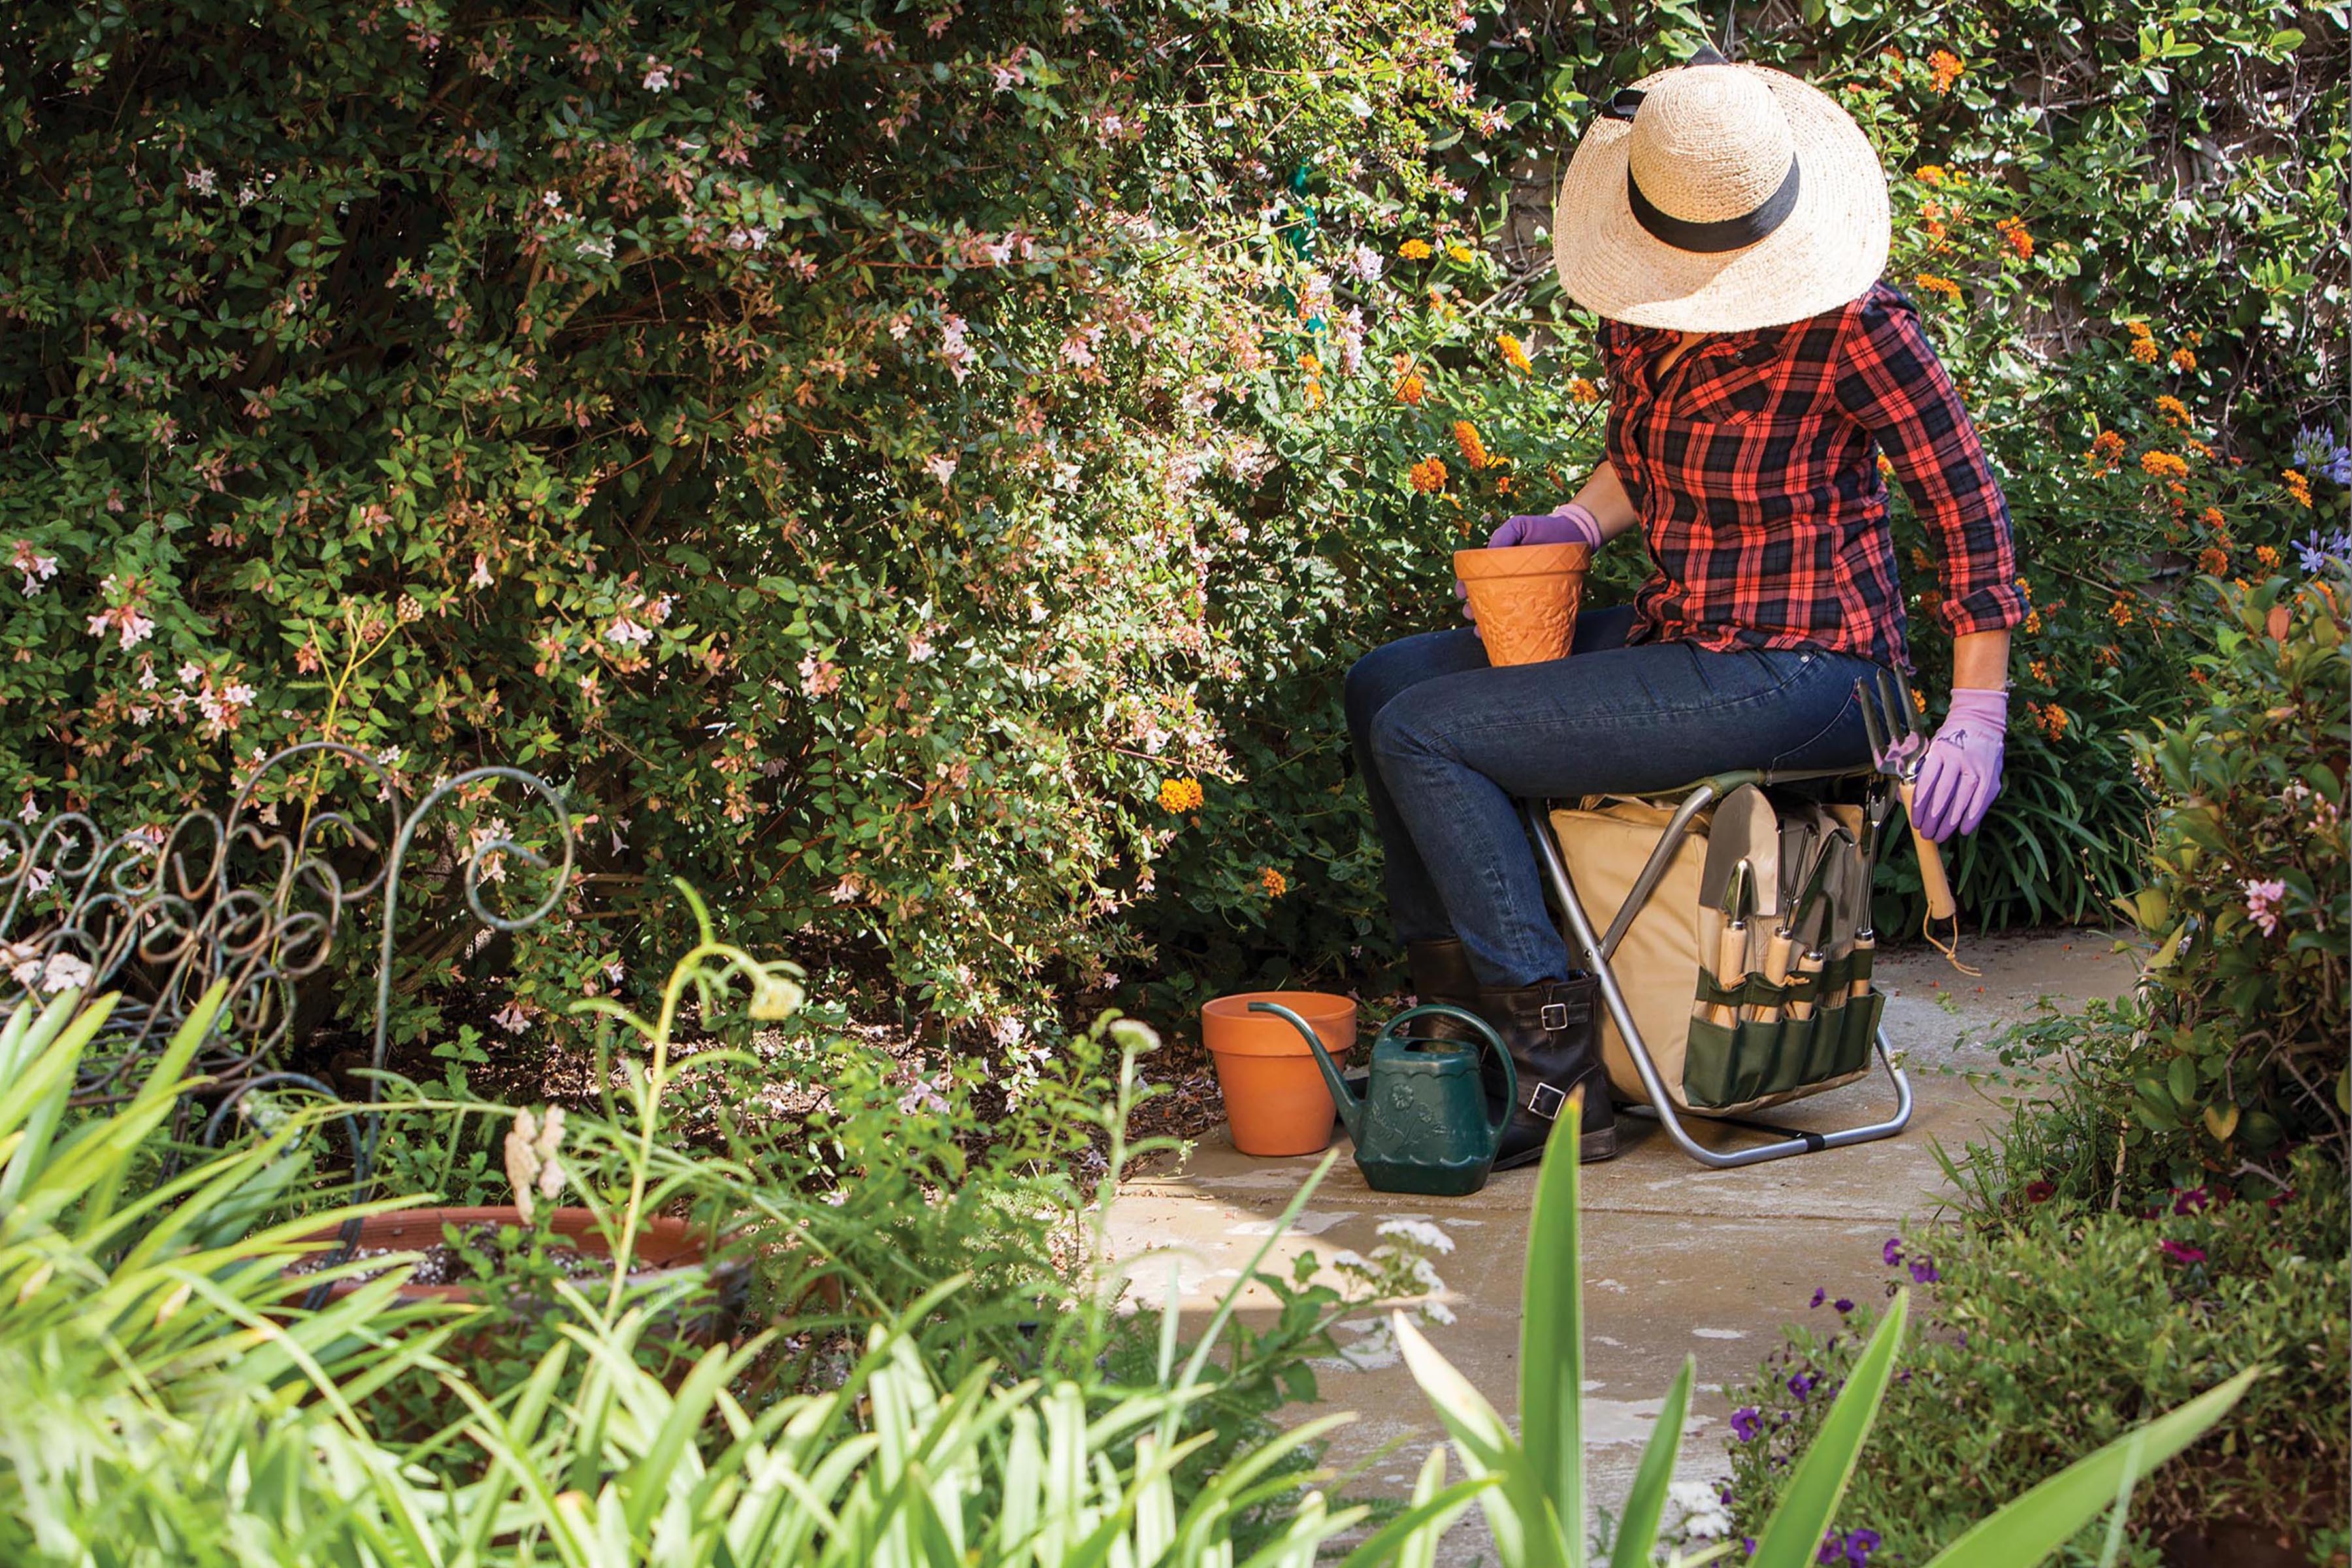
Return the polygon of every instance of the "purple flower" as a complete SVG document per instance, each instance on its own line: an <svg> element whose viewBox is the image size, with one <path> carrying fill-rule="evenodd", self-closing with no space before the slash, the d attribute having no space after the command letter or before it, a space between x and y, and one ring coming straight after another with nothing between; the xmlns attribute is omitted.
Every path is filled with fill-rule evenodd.
<svg viewBox="0 0 2352 1568"><path fill-rule="evenodd" d="M1901 1246L1901 1237L1888 1237L1883 1248L1883 1257L1885 1264L1891 1268L1901 1262L1904 1256Z"/></svg>
<svg viewBox="0 0 2352 1568"><path fill-rule="evenodd" d="M2210 1204L2210 1196L2205 1186L2184 1189L2174 1189L2173 1215L2186 1215L2201 1211Z"/></svg>
<svg viewBox="0 0 2352 1568"><path fill-rule="evenodd" d="M2331 432L2320 426L2304 426L2299 431L2292 451L2297 466L2313 476L2325 478L2339 485L2352 483L2352 450L2335 439Z"/></svg>
<svg viewBox="0 0 2352 1568"><path fill-rule="evenodd" d="M1807 1399L1817 1382L1817 1375L1809 1372L1800 1372L1790 1376L1786 1383L1790 1394L1801 1402Z"/></svg>
<svg viewBox="0 0 2352 1568"><path fill-rule="evenodd" d="M1915 1282L1922 1285L1936 1282L1941 1278L1939 1272L1932 1261L1923 1259L1912 1262L1909 1266L1909 1271Z"/></svg>
<svg viewBox="0 0 2352 1568"><path fill-rule="evenodd" d="M1817 1287L1813 1294L1810 1304L1811 1308L1817 1309L1823 1304L1826 1295L1825 1289Z"/></svg>
<svg viewBox="0 0 2352 1568"><path fill-rule="evenodd" d="M1849 1532L1829 1531L1824 1537L1817 1556L1817 1563L1822 1564L1842 1564L1848 1568L1866 1568L1871 1555L1882 1544L1879 1533L1866 1528L1858 1528Z"/></svg>
<svg viewBox="0 0 2352 1568"><path fill-rule="evenodd" d="M1853 1310L1855 1303L1850 1299L1840 1297L1832 1303L1835 1311L1842 1315L1848 1314Z"/></svg>
<svg viewBox="0 0 2352 1568"><path fill-rule="evenodd" d="M1730 1426L1737 1441L1745 1444L1752 1441L1759 1435L1761 1428L1760 1412L1754 1406L1744 1406L1735 1411L1730 1417Z"/></svg>
<svg viewBox="0 0 2352 1568"><path fill-rule="evenodd" d="M2206 1260L2207 1255L2203 1250L2189 1244L2172 1240L2164 1240L2159 1245L2159 1248L2165 1257L2174 1262L2184 1264L2200 1263Z"/></svg>

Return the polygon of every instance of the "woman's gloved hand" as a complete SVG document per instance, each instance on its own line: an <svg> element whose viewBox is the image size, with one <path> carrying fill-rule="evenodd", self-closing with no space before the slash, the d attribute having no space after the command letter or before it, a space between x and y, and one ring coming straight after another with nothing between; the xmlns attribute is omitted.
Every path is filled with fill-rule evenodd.
<svg viewBox="0 0 2352 1568"><path fill-rule="evenodd" d="M1928 744L1913 788L1914 824L1926 837L1938 843L1957 834L1972 833L1980 825L2000 788L2008 700L2006 691L1960 689L1952 691L1948 718Z"/></svg>
<svg viewBox="0 0 2352 1568"><path fill-rule="evenodd" d="M1554 513L1513 515L1493 531L1487 542L1487 548L1562 543L1580 543L1597 548L1603 541L1597 519L1591 510L1572 501ZM1475 622L1475 615L1469 610L1465 585L1457 579L1454 587L1458 601L1463 601L1465 617Z"/></svg>

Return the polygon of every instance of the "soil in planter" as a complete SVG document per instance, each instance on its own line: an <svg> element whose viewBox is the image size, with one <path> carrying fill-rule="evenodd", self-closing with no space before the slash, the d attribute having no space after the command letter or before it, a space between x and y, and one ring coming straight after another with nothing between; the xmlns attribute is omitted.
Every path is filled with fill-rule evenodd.
<svg viewBox="0 0 2352 1568"><path fill-rule="evenodd" d="M299 1275L314 1272L342 1261L391 1258L412 1253L419 1258L408 1283L418 1286L461 1286L481 1282L466 1254L444 1240L420 1249L358 1247L345 1258L331 1250L309 1254L287 1265L286 1273ZM546 1262L567 1279L608 1276L612 1268L609 1253L583 1251L570 1246L551 1246L545 1252ZM496 1257L499 1226L478 1223L461 1233ZM661 1272L671 1267L633 1256L627 1273L632 1278ZM383 1267L350 1276L355 1283L376 1278L400 1266L389 1262Z"/></svg>

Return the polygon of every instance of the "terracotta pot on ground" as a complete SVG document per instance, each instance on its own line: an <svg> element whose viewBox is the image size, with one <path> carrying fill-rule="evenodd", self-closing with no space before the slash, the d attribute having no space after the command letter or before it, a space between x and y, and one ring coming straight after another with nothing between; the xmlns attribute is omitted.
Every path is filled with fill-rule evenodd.
<svg viewBox="0 0 2352 1568"><path fill-rule="evenodd" d="M1223 996L1209 1001L1202 1008L1203 1039L1214 1058L1234 1144L1241 1152L1265 1158L1319 1152L1330 1142L1338 1111L1315 1060L1297 1029L1276 1015L1249 1012L1252 1002L1265 1001L1289 1008L1308 1022L1330 1055L1340 1059L1351 1048L1356 1034L1356 1003L1347 996L1297 991L1264 991Z"/></svg>
<svg viewBox="0 0 2352 1568"><path fill-rule="evenodd" d="M1580 542L1459 550L1454 554L1454 573L1466 589L1468 605L1491 664L1499 666L1542 662L1568 656L1591 552Z"/></svg>
<svg viewBox="0 0 2352 1568"><path fill-rule="evenodd" d="M360 1221L353 1249L421 1252L443 1243L445 1225L463 1232L479 1226L528 1227L515 1206L421 1207L375 1215ZM632 1285L646 1285L703 1266L709 1253L709 1235L674 1216L642 1218L636 1234ZM674 1326L678 1339L705 1347L731 1337L741 1317L749 1281L749 1266L740 1259L728 1259L709 1271L717 1299ZM589 1279L599 1292L609 1279L610 1247L591 1209L562 1207L552 1212L550 1224L555 1236L604 1266L602 1279ZM485 1300L483 1283L421 1284L411 1280L396 1289L396 1301L474 1303ZM327 1301L356 1290L364 1280L345 1277L326 1287ZM330 1255L343 1244L339 1228L310 1237ZM466 1345L476 1336L462 1336L457 1344Z"/></svg>

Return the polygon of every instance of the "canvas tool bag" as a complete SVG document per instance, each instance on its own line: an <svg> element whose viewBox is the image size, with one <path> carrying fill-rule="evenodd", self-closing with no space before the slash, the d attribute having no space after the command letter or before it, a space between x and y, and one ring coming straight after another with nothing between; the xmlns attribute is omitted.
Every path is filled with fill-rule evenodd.
<svg viewBox="0 0 2352 1568"><path fill-rule="evenodd" d="M1778 925L1778 892L1765 900L1770 910L1751 922L1748 981L1735 990L1719 984L1714 953L1702 954L1701 876L1716 814L1711 807L1696 815L1646 903L1633 919L1609 963L1675 1111L1726 1118L1809 1096L1853 1081L1866 1073L1884 997L1869 982L1870 950L1856 951L1855 935L1867 918L1857 896L1832 910L1822 972L1771 986L1763 980L1763 946ZM1674 814L1670 807L1636 798L1596 796L1552 812L1549 820L1578 896L1600 933L1608 930ZM1823 836L1839 826L1858 841L1862 827L1860 808L1775 799L1759 835L1795 817ZM1604 1009L1601 1029L1604 1060L1618 1096L1636 1103L1650 1100L1622 1035ZM1728 1026L1694 1017L1709 1003Z"/></svg>

